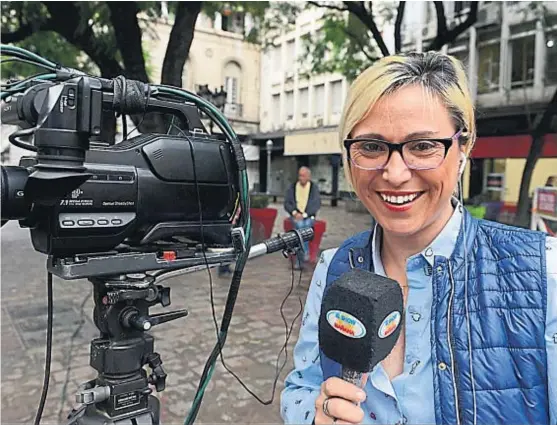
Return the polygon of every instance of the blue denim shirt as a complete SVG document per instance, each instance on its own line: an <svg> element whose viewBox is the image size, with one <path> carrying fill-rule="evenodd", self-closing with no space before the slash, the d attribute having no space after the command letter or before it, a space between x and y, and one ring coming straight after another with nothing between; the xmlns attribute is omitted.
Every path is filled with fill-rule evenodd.
<svg viewBox="0 0 557 425"><path fill-rule="evenodd" d="M404 372L391 381L380 363L372 370L365 388L367 399L361 406L364 411L364 424L434 424L435 420L430 335L430 317L432 301L431 271L435 254L449 258L454 248L461 224L461 214L456 207L453 215L443 230L428 248L407 260L407 276L409 289L406 307ZM328 266L337 250L325 251L314 273L306 301L299 338L294 351L294 370L287 377L281 399L281 415L286 423L298 424L311 423L315 415L315 401L319 394L323 377L319 360L318 323ZM546 345L548 364L548 377L551 424L557 423L557 239L548 237L547 250L547 290ZM376 226L372 243L372 256L376 273L385 276L380 256L380 228Z"/></svg>

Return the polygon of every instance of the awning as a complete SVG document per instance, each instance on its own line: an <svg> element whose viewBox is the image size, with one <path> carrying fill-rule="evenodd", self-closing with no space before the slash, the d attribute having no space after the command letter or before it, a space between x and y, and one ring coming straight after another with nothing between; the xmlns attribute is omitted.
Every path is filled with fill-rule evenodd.
<svg viewBox="0 0 557 425"><path fill-rule="evenodd" d="M319 132L285 135L284 156L301 155L339 154L341 151L338 140L338 132L334 131L328 132Z"/></svg>
<svg viewBox="0 0 557 425"><path fill-rule="evenodd" d="M248 145L242 144L243 151L244 155L246 161L259 161L259 146L253 145Z"/></svg>
<svg viewBox="0 0 557 425"><path fill-rule="evenodd" d="M478 137L472 152L472 158L527 158L530 148L532 139L530 135L514 135L510 136ZM548 158L553 158L557 157L557 134L547 134L543 137L545 142L542 150L541 157Z"/></svg>

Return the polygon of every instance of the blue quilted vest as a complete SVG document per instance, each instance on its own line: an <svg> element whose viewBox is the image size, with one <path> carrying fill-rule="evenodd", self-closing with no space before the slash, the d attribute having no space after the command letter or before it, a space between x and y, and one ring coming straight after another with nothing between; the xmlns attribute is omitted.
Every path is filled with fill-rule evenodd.
<svg viewBox="0 0 557 425"><path fill-rule="evenodd" d="M444 363L448 366L444 371L434 366L434 397L436 421L437 425L474 423L474 400L471 381L470 364L472 358L475 385L476 411L476 425L513 424L549 424L549 418L546 353L544 335L545 331L547 291L545 249L545 234L511 227L492 222L474 219L464 210L464 226L467 232L460 231L453 254L449 259L435 256L433 272L433 298L431 322L431 348L433 365ZM367 231L348 239L336 252L329 266L325 291L333 281L354 266L374 271L371 261L371 232ZM329 359L321 351L321 363L324 379L341 375L340 365ZM471 335L471 347L469 342L465 303L464 245L468 251L468 304ZM454 364L455 380L451 372Z"/></svg>

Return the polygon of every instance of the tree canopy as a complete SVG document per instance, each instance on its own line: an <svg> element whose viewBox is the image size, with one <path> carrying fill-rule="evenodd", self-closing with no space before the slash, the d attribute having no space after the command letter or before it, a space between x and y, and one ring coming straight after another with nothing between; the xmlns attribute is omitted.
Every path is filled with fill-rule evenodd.
<svg viewBox="0 0 557 425"><path fill-rule="evenodd" d="M166 49L160 83L181 87L183 70L193 40L195 24L201 10L213 17L215 12L227 9L225 13L239 11L249 12L257 19L263 16L269 2L234 2L228 3L191 1L183 2L125 1L106 2L100 1L84 2L80 1L66 2L53 1L33 2L6 1L1 3L2 42L16 44L56 62L89 72L96 71L106 78L121 75L142 81L149 82L147 56L142 44L142 25L149 26L151 21L167 13L171 16L172 28ZM11 63L3 65L3 78L34 73L27 64Z"/></svg>

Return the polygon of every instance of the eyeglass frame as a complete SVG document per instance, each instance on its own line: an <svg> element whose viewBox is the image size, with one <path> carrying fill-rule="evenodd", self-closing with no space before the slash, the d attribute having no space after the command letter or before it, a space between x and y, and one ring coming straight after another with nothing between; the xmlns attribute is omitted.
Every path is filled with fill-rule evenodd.
<svg viewBox="0 0 557 425"><path fill-rule="evenodd" d="M454 135L449 138L420 138L398 143L393 143L378 139L368 138L348 138L344 140L344 147L346 148L348 161L358 168L367 171L377 171L384 170L389 162L393 152L394 151L398 152L400 155L407 168L418 171L425 170L430 170L438 168L444 161L450 148L455 140L460 143L460 138L464 132L464 130L460 128ZM428 168L417 168L409 165L404 158L403 149L404 145L419 141L424 141L439 142L443 144L445 148L443 159L436 167ZM355 143L365 141L379 142L384 144L388 147L389 151L387 159L384 165L378 168L364 168L354 162L350 154L350 147Z"/></svg>

